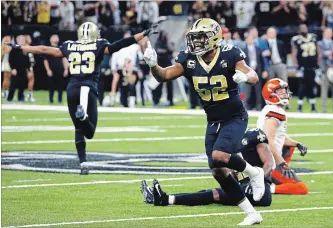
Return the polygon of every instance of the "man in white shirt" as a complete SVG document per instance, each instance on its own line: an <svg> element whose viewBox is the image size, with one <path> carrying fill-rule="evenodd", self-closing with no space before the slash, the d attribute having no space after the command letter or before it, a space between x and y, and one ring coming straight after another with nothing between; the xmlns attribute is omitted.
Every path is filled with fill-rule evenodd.
<svg viewBox="0 0 333 228"><path fill-rule="evenodd" d="M286 61L286 53L284 47L283 41L277 39L277 33L275 28L271 27L267 30L267 41L270 51L271 51L269 73L269 78L279 78L286 82L288 82L287 70Z"/></svg>
<svg viewBox="0 0 333 228"><path fill-rule="evenodd" d="M234 14L236 15L237 19L237 28L243 29L247 29L250 24L251 24L252 18L255 12L254 7L255 9L255 2L247 1L235 1L234 4Z"/></svg>

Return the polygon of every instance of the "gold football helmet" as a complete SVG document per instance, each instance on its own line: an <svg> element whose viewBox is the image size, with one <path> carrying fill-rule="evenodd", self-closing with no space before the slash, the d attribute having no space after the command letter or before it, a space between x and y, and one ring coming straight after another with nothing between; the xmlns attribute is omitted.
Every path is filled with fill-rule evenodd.
<svg viewBox="0 0 333 228"><path fill-rule="evenodd" d="M209 18L201 18L196 21L192 26L190 30L187 34L186 37L187 41L188 51L192 54L200 56L203 55L209 51L217 48L221 42L222 40L222 34L220 25L214 20Z"/></svg>
<svg viewBox="0 0 333 228"><path fill-rule="evenodd" d="M96 41L100 36L100 31L97 26L94 23L90 22L86 22L82 24L81 24L78 29L77 32L78 36L78 40L84 43Z"/></svg>

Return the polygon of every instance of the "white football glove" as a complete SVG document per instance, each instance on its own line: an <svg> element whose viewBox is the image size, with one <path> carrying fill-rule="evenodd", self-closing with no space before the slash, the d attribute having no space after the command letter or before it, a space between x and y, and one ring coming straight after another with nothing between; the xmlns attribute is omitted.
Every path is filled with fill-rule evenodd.
<svg viewBox="0 0 333 228"><path fill-rule="evenodd" d="M239 70L235 70L236 73L233 75L233 79L236 83L241 84L239 83L247 82L248 78L246 74Z"/></svg>
<svg viewBox="0 0 333 228"><path fill-rule="evenodd" d="M152 47L150 42L148 39L147 43L147 47L144 53L143 57L145 61L151 68L157 65L157 56L156 52Z"/></svg>

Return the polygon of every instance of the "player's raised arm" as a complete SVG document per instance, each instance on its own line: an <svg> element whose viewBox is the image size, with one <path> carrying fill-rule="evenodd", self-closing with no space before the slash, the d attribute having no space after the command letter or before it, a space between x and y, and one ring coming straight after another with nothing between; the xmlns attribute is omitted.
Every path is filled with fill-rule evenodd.
<svg viewBox="0 0 333 228"><path fill-rule="evenodd" d="M182 75L184 71L183 66L179 63L177 63L171 66L164 68L160 67L157 63L157 56L156 52L152 47L150 41L147 41L147 47L144 53L143 57L146 63L150 66L152 74L158 82L163 82L171 80L181 76Z"/></svg>
<svg viewBox="0 0 333 228"><path fill-rule="evenodd" d="M257 74L252 68L248 66L244 60L240 60L235 64L235 68L236 74L233 75L233 80L238 83L244 82L250 84L254 84L258 83L259 79Z"/></svg>
<svg viewBox="0 0 333 228"><path fill-rule="evenodd" d="M8 43L4 43L7 45L12 47L12 49L17 50L21 50L24 52L26 52L36 54L41 54L50 55L56 57L63 57L63 55L59 48L52 47L40 45L38 46L21 46L16 44Z"/></svg>
<svg viewBox="0 0 333 228"><path fill-rule="evenodd" d="M150 34L157 34L158 32L157 30L158 24L154 24L148 29L140 33L136 34L133 36L116 41L108 45L105 49L104 53L107 54L111 54L120 50L121 49L129 46L136 43L144 38Z"/></svg>

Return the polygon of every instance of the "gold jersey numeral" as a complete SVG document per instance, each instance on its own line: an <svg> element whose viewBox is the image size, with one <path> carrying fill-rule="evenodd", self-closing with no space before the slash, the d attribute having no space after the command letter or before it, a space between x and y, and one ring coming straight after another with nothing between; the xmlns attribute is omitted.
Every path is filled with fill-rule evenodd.
<svg viewBox="0 0 333 228"><path fill-rule="evenodd" d="M199 96L205 101L209 101L213 98L213 101L220 101L229 98L229 94L226 91L228 87L226 77L223 75L219 75L215 76L212 76L209 81L207 76L205 77L193 76L193 81L194 87ZM200 90L199 85L208 84L208 80L210 85L216 85L218 86L211 88L213 89L201 89Z"/></svg>
<svg viewBox="0 0 333 228"><path fill-rule="evenodd" d="M69 66L70 72L72 74L80 74L81 72L85 74L89 74L93 72L95 69L95 54L92 52L84 52L82 55L78 52L72 52L69 56L68 60L70 64L70 68ZM87 65L86 64L82 64L82 61L86 61Z"/></svg>

